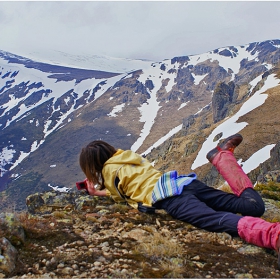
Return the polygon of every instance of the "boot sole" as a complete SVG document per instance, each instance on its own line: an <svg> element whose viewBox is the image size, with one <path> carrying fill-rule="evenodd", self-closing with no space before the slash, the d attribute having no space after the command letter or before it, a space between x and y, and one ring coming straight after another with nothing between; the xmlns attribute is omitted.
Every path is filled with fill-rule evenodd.
<svg viewBox="0 0 280 280"><path fill-rule="evenodd" d="M240 134L236 134L232 135L227 138L223 141L222 142L222 143L217 146L221 147L219 148L223 150L223 146L226 145L227 142L234 138L239 138L239 140L234 147L235 148L242 142L243 138L244 137ZM219 150L217 148L217 147L213 149L207 153L206 157L208 160L208 161L212 162L215 154L218 153Z"/></svg>
<svg viewBox="0 0 280 280"><path fill-rule="evenodd" d="M217 145L222 149L223 149L223 145L224 145L229 141L234 138L239 138L240 141L233 146L236 147L242 142L243 138L244 137L240 134L235 134L231 136L230 136L223 141L220 145Z"/></svg>

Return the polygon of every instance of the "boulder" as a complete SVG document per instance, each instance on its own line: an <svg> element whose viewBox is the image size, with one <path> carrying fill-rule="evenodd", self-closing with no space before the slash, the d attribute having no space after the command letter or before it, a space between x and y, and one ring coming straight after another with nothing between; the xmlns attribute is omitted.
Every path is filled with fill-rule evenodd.
<svg viewBox="0 0 280 280"><path fill-rule="evenodd" d="M17 219L13 213L1 213L0 216L0 238L4 237L8 239L13 245L19 245L24 243L25 239L25 233L23 228L20 224L19 220Z"/></svg>
<svg viewBox="0 0 280 280"><path fill-rule="evenodd" d="M0 272L1 270L5 273L10 273L15 269L15 265L18 253L17 251L9 241L9 240L4 237L3 237L1 238L0 239Z"/></svg>
<svg viewBox="0 0 280 280"><path fill-rule="evenodd" d="M26 204L28 212L32 214L37 214L41 215L46 214L50 214L55 211L59 211L68 210L66 211L75 210L80 210L84 211L88 210L91 211L95 208L97 204L98 198L93 196L88 195L85 191L73 192L67 192L49 191L51 192L37 193L30 195L26 198Z"/></svg>

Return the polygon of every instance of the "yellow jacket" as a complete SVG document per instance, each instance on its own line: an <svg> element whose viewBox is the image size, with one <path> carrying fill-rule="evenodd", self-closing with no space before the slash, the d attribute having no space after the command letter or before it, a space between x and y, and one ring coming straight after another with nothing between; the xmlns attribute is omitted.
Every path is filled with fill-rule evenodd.
<svg viewBox="0 0 280 280"><path fill-rule="evenodd" d="M102 172L107 193L110 196L117 202L122 202L127 201L133 208L137 209L138 205L137 202L142 202L144 206L152 206L152 192L157 181L161 177L162 173L154 168L149 161L132 151L128 150L124 151L119 148L116 153L108 160L105 163L103 167ZM118 189L122 195L126 196L126 200L120 196L115 186L115 180L117 176L119 178Z"/></svg>

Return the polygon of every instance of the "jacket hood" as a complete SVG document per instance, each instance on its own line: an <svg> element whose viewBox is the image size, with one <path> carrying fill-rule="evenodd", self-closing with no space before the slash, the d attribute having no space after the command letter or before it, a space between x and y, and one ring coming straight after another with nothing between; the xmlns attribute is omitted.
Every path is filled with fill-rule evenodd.
<svg viewBox="0 0 280 280"><path fill-rule="evenodd" d="M143 159L140 155L130 150L126 150L126 151L119 149L117 151L111 158L106 161L104 165L111 164L111 163L116 164L130 164L139 165L142 163Z"/></svg>

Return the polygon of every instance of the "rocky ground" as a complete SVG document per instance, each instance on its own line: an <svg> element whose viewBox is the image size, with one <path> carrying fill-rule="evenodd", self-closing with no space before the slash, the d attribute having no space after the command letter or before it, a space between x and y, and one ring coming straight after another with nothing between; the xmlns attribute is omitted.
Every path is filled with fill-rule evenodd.
<svg viewBox="0 0 280 280"><path fill-rule="evenodd" d="M64 206L64 210L52 208L49 214L31 215L27 212L17 213L16 215L25 233L24 241L14 245L17 251L17 257L14 270L6 272L0 269L0 278L133 278L280 278L280 272L277 266L277 257L275 252L247 244L238 238L233 238L229 235L224 233L210 233L196 228L190 225L173 219L162 210L153 215L144 214L125 205L115 204L108 198L101 198L93 209L81 211L72 210L69 205ZM276 220L280 215L280 211L270 200L266 200L267 210L264 218Z"/></svg>

